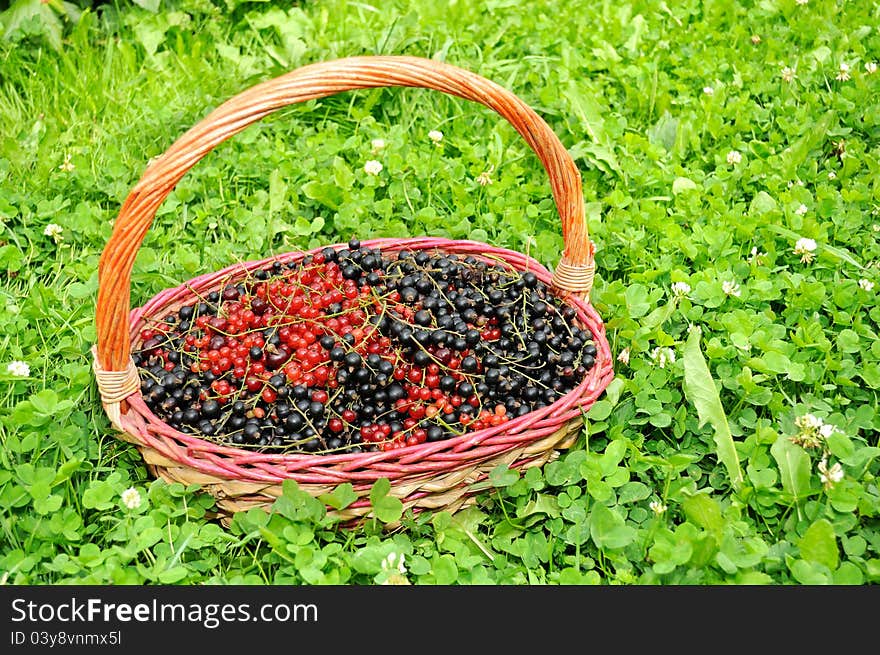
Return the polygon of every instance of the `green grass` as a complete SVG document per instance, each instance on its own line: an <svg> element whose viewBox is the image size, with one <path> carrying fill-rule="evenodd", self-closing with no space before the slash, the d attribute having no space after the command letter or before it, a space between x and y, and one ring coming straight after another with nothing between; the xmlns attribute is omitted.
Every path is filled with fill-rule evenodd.
<svg viewBox="0 0 880 655"><path fill-rule="evenodd" d="M874 2L536 2L525 12L520 2L304 2L287 12L263 2L163 0L157 14L121 1L62 24L64 36L56 49L38 21L25 22L0 42L0 345L0 579L10 584L129 583L374 584L388 578L382 562L390 552L404 553L408 579L417 584L872 584L880 582L879 287L880 277L880 77L865 66L880 59L880 7ZM209 518L213 500L198 490L152 480L135 448L115 438L100 405L90 368L98 260L120 205L148 162L220 102L253 84L312 61L379 52L437 57L500 82L535 108L562 139L581 171L598 268L594 298L616 357L617 380L588 413L580 441L557 461L523 475L498 469L476 506L462 513L402 516L402 528L388 533L377 519L356 530L339 530L320 504L290 485L272 513L238 514L227 529ZM188 174L161 208L135 264L131 301L137 306L162 289L236 261L348 239L423 234L480 240L530 253L551 267L559 260L561 234L544 171L513 129L484 108L428 91L395 89L350 93L278 112L216 149ZM835 428L810 440L797 423L808 412ZM816 241L815 259L805 264L794 250L800 237ZM121 492L136 487L144 500L135 511L123 506ZM373 491L386 520L398 514L380 486ZM374 156L385 165L377 179L363 175L363 163ZM13 359L28 362L30 377L14 377L6 369ZM59 244L43 232L50 222L64 228ZM426 136L435 128L446 135L439 149ZM378 156L370 152L374 137L389 144ZM492 185L481 186L475 178L491 169Z"/></svg>

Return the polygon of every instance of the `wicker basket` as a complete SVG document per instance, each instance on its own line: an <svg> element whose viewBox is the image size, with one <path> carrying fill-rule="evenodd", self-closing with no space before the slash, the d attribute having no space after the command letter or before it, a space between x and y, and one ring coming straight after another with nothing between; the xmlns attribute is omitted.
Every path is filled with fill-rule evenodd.
<svg viewBox="0 0 880 655"><path fill-rule="evenodd" d="M398 56L345 58L309 65L255 86L227 101L178 139L163 155L151 163L123 204L100 260L96 315L97 343L93 350L94 370L104 409L121 438L136 445L152 473L167 480L198 484L214 495L221 510L228 513L271 504L280 493L283 480L292 479L316 497L347 481L352 484L359 500L338 513L342 519L355 520L370 515L369 491L375 480L386 477L405 508L455 511L473 501L476 486L500 463L515 469L542 465L575 442L585 413L613 378L611 356L602 321L588 300L594 272L594 248L588 237L579 172L554 132L528 105L507 90L471 72L432 60ZM140 379L131 354L148 319L159 318L230 280L270 261L294 262L309 253L297 252L232 266L159 293L142 307L130 310L130 282L134 259L158 208L185 173L215 146L281 107L346 91L379 87L419 87L437 90L486 105L508 120L536 153L548 173L566 247L553 274L535 260L523 254L477 242L428 238L372 240L363 243L386 251L427 249L500 258L519 270L530 270L577 311L578 322L593 333L597 356L587 376L574 390L550 405L506 423L445 440L381 452L312 455L261 453L215 444L171 428L152 413L139 393Z"/></svg>

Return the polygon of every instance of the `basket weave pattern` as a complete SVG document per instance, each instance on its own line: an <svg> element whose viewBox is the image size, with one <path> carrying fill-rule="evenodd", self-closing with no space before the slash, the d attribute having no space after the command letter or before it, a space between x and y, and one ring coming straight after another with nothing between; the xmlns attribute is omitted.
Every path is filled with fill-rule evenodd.
<svg viewBox="0 0 880 655"><path fill-rule="evenodd" d="M218 505L226 512L267 505L280 494L282 481L292 479L315 496L332 491L340 483L351 482L360 499L338 514L353 519L369 514L368 493L373 482L383 476L392 482L391 493L402 499L406 508L456 510L473 500L473 484L482 480L500 463L519 468L542 465L574 442L586 412L612 379L611 355L601 319L588 300L594 271L593 245L588 239L579 174L570 156L546 123L516 96L482 77L450 65L412 57L359 57L310 65L258 85L224 103L185 134L149 166L124 203L100 260L95 371L105 410L122 438L136 445L153 473L170 481L201 484L218 499ZM134 259L158 208L184 174L215 146L266 115L286 105L353 89L403 85L433 89L487 105L509 121L538 155L549 176L562 227L565 249L553 274L530 256L482 243L425 237L410 239L375 239L363 244L390 253L402 250L433 250L500 260L519 271L530 270L577 310L578 322L592 332L597 352L593 368L576 388L550 405L503 424L445 440L381 452L312 455L260 453L212 443L171 428L152 413L140 395L131 353L143 327L201 296L272 261L295 262L310 253L298 252L237 264L159 293L142 307L130 309L130 280Z"/></svg>

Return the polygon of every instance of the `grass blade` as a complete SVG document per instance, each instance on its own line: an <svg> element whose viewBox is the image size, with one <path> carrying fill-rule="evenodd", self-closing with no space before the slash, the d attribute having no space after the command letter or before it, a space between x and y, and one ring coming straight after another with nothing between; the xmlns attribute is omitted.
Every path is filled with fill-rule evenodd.
<svg viewBox="0 0 880 655"><path fill-rule="evenodd" d="M722 406L716 385L700 349L700 330L691 329L683 354L684 376L684 392L690 403L697 409L700 428L708 422L714 428L714 438L717 457L726 468L735 491L739 491L743 481L743 476L725 412Z"/></svg>

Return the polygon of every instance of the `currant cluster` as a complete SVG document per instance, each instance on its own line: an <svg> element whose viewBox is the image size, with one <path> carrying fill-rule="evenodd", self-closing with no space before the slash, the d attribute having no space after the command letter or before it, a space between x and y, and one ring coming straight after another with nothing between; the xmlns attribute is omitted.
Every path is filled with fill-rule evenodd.
<svg viewBox="0 0 880 655"><path fill-rule="evenodd" d="M501 424L554 402L583 381L597 354L590 332L576 325L574 308L560 300L531 272L518 272L502 262L426 250L383 253L352 240L345 249L328 248L288 264L277 262L226 284L142 330L140 348L132 355L141 372L141 394L152 411L173 428L222 444L276 451L317 453L385 450L434 441Z"/></svg>

